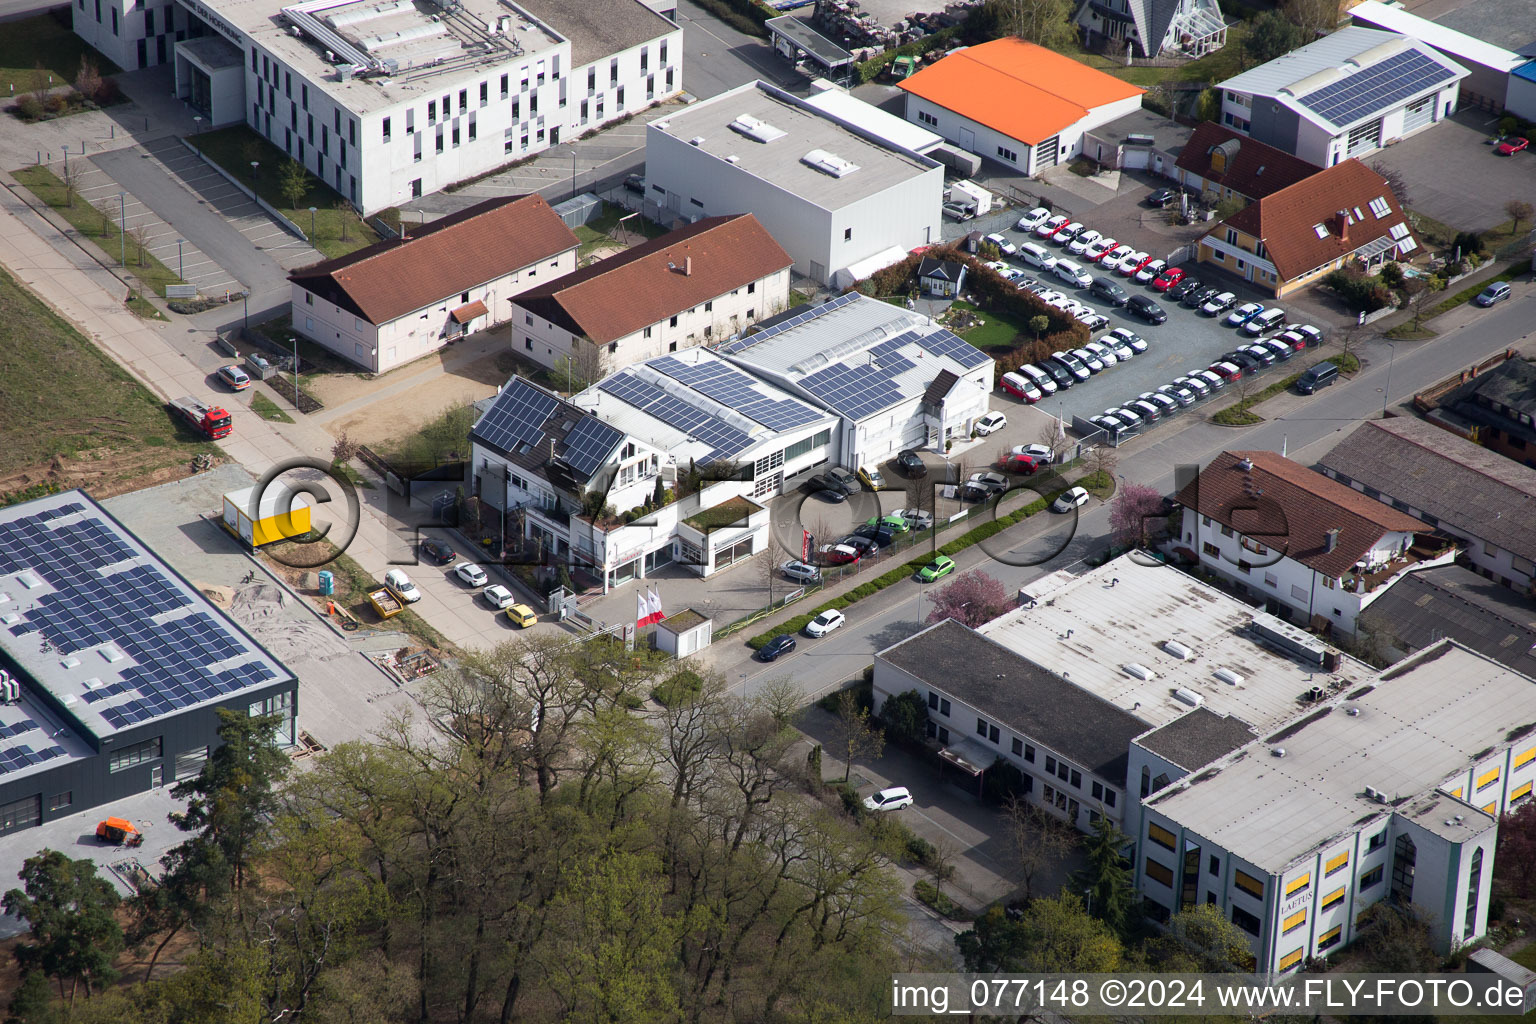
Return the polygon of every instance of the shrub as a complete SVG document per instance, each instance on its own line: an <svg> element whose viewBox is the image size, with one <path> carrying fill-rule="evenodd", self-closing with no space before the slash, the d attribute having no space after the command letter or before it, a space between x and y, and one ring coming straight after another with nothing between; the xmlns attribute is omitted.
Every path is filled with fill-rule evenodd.
<svg viewBox="0 0 1536 1024"><path fill-rule="evenodd" d="M671 707L685 702L698 694L702 688L702 678L689 669L682 669L656 686L651 693L652 698L664 706Z"/></svg>
<svg viewBox="0 0 1536 1024"><path fill-rule="evenodd" d="M1458 249L1464 258L1474 257L1482 253L1484 249L1484 241L1481 233L1473 231L1462 231L1457 234L1452 244L1453 252Z"/></svg>
<svg viewBox="0 0 1536 1024"><path fill-rule="evenodd" d="M1518 119L1512 115L1506 115L1498 120L1498 131L1500 135L1510 135L1514 133L1518 125Z"/></svg>
<svg viewBox="0 0 1536 1024"><path fill-rule="evenodd" d="M930 865L937 852L934 846L925 839L913 833L908 836L905 846L907 855L914 861L924 866Z"/></svg>
<svg viewBox="0 0 1536 1024"><path fill-rule="evenodd" d="M1397 289L1403 287L1404 277L1401 268L1397 263L1389 262L1382 267L1380 274L1380 279L1388 288Z"/></svg>
<svg viewBox="0 0 1536 1024"><path fill-rule="evenodd" d="M1390 300L1390 291L1380 279L1368 276L1355 267L1331 271L1322 282L1357 312L1371 312L1386 306Z"/></svg>
<svg viewBox="0 0 1536 1024"><path fill-rule="evenodd" d="M862 818L866 812L855 788L851 784L840 781L830 786L840 798L845 811L856 818Z"/></svg>
<svg viewBox="0 0 1536 1024"><path fill-rule="evenodd" d="M36 97L31 95L25 95L16 102L13 109L21 118L28 121L37 120L43 116L43 107Z"/></svg>

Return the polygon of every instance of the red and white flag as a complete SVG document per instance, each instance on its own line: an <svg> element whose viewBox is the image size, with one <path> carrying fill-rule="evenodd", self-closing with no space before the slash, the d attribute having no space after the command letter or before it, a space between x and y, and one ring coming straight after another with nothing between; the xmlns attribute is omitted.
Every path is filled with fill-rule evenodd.
<svg viewBox="0 0 1536 1024"><path fill-rule="evenodd" d="M637 617L636 628L643 628L651 623L650 612L646 594L640 591L637 595Z"/></svg>
<svg viewBox="0 0 1536 1024"><path fill-rule="evenodd" d="M661 601L658 590L651 590L649 596L650 622L655 623L664 620L666 616L663 610Z"/></svg>

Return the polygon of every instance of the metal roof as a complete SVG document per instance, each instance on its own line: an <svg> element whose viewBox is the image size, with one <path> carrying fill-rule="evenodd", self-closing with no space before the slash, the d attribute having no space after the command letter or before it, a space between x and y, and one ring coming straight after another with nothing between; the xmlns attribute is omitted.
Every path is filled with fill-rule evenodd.
<svg viewBox="0 0 1536 1024"><path fill-rule="evenodd" d="M805 100L808 104L858 127L896 146L922 153L942 143L942 136L839 89L833 88L811 96Z"/></svg>
<svg viewBox="0 0 1536 1024"><path fill-rule="evenodd" d="M1363 21L1380 28L1416 38L1459 60L1465 60L1501 71L1510 71L1522 63L1524 58L1508 49L1414 14L1402 8L1382 3L1378 0L1365 0L1349 9L1347 13L1352 20Z"/></svg>

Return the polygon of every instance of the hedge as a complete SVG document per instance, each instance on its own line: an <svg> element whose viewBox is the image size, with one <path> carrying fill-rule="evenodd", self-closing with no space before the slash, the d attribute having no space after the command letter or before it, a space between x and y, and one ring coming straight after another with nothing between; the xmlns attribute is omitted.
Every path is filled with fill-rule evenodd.
<svg viewBox="0 0 1536 1024"><path fill-rule="evenodd" d="M747 645L756 651L777 636L796 633L817 615L828 610L841 609L911 577L933 557L926 556L905 563L804 614L792 618L747 640ZM1046 509L1055 496L1038 499L1008 514L979 525L940 547L936 554L952 556Z"/></svg>

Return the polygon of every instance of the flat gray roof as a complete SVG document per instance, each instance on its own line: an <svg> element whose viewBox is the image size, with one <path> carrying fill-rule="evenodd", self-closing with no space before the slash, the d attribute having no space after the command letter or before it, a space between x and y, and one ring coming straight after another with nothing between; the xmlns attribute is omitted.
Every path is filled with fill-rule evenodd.
<svg viewBox="0 0 1536 1024"><path fill-rule="evenodd" d="M1375 683L1320 708L1295 725L1249 744L1214 767L1152 798L1148 803L1159 813L1269 872L1279 874L1295 861L1385 815L1399 812L1451 839L1468 839L1496 825L1491 816L1438 790L1448 779L1510 745L1514 727L1536 722L1536 682L1448 640L1384 672ZM1386 805L1364 795L1366 785L1388 795Z"/></svg>
<svg viewBox="0 0 1536 1024"><path fill-rule="evenodd" d="M809 54L822 67L833 69L853 62L853 55L815 29L809 22L794 15L785 15L777 18L768 19L765 24L771 31L781 35Z"/></svg>
<svg viewBox="0 0 1536 1024"><path fill-rule="evenodd" d="M1190 133L1188 128L1154 111L1144 108L1139 108L1133 112L1089 130L1088 134L1117 144L1124 143L1129 135L1151 136L1153 140L1152 147L1177 157Z"/></svg>
<svg viewBox="0 0 1536 1024"><path fill-rule="evenodd" d="M683 141L700 139L696 148L722 162L732 157L738 168L823 209L834 210L928 172L939 165L930 160L872 140L833 116L774 86L759 81L749 83L650 122L650 127ZM759 120L786 134L766 143L757 141L729 127L743 115ZM838 178L808 165L803 159L816 149L853 164L857 169Z"/></svg>
<svg viewBox="0 0 1536 1024"><path fill-rule="evenodd" d="M653 11L637 0L515 0L516 4L570 40L573 66L578 67L671 33L681 31L681 26Z"/></svg>
<svg viewBox="0 0 1536 1024"><path fill-rule="evenodd" d="M1536 676L1536 602L1463 566L1453 564L1407 573L1384 591L1360 616L1360 627L1391 641L1393 645L1410 654L1448 637L1524 674Z"/></svg>
<svg viewBox="0 0 1536 1024"><path fill-rule="evenodd" d="M1536 42L1536 6L1528 0L1471 0L1458 8L1433 19L1436 23L1461 32L1508 50L1523 52Z"/></svg>

